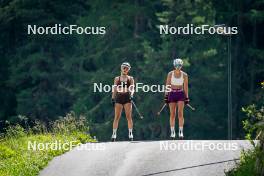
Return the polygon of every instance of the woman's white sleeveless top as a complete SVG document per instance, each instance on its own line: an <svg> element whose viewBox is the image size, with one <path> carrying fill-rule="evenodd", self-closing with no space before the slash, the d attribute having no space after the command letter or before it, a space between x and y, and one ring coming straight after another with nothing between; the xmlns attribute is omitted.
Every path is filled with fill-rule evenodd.
<svg viewBox="0 0 264 176"><path fill-rule="evenodd" d="M174 72L172 72L171 81L171 85L180 86L182 86L184 82L183 74L181 71L181 76L178 78L175 77Z"/></svg>

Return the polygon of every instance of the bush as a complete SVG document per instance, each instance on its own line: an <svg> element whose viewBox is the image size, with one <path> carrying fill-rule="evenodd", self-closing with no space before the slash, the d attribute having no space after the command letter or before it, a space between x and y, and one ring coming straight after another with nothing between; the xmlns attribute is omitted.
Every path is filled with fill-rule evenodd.
<svg viewBox="0 0 264 176"><path fill-rule="evenodd" d="M7 127L6 132L6 137L9 138L13 138L22 137L26 135L26 132L23 127L18 124L16 125Z"/></svg>
<svg viewBox="0 0 264 176"><path fill-rule="evenodd" d="M227 173L228 176L237 176L260 175L258 176L264 175L264 107L262 106L257 107L255 104L242 108L242 111L246 113L248 119L244 120L243 123L244 128L247 133L246 135L246 139L251 140L251 142L254 146L254 150L253 151L243 152L242 155L240 163L232 170ZM259 142L256 146L253 141L253 140L258 138Z"/></svg>
<svg viewBox="0 0 264 176"><path fill-rule="evenodd" d="M86 132L89 130L88 125L88 124L85 117L81 115L81 116L78 117L74 112L69 112L65 117L61 117L57 120L52 123L51 122L52 130L53 132L58 133L70 133L78 131Z"/></svg>
<svg viewBox="0 0 264 176"><path fill-rule="evenodd" d="M88 133L88 129L87 125L86 120L83 116L79 117L76 116L75 113L71 112L53 123L49 123L52 125L49 127L45 126L45 124L39 121L36 121L34 126L25 130L22 126L18 125L10 126L6 128L6 133L2 138L0 142L0 175L11 176L21 175L25 176L29 176L38 175L39 171L44 168L53 157L58 156L69 150L63 148L56 150L49 149L45 150L28 150L28 142L31 141L31 142L35 141L38 143L51 143L56 141L60 141L62 143L73 141L75 141L74 144L84 143L91 142L95 142Z"/></svg>
<svg viewBox="0 0 264 176"><path fill-rule="evenodd" d="M240 158L240 161L235 168L227 172L226 175L231 176L255 176L256 174L254 167L255 169L255 163L257 155L256 156L256 151L252 150L254 151L243 151Z"/></svg>

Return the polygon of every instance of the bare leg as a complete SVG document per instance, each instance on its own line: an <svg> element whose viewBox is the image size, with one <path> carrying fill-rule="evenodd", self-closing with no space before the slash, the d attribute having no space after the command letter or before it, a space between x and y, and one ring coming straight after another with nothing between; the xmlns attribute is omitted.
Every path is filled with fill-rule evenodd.
<svg viewBox="0 0 264 176"><path fill-rule="evenodd" d="M115 106L115 115L113 125L113 129L117 129L118 128L118 124L120 119L123 107L122 104L116 103Z"/></svg>
<svg viewBox="0 0 264 176"><path fill-rule="evenodd" d="M176 105L178 104L174 103L169 103L170 115L170 121L171 135L172 138L175 138L175 121L176 109Z"/></svg>
<svg viewBox="0 0 264 176"><path fill-rule="evenodd" d="M123 107L122 104L116 103L115 106L115 115L113 123L113 130L112 139L115 139L116 137L116 133L118 126L118 125L121 115Z"/></svg>
<svg viewBox="0 0 264 176"><path fill-rule="evenodd" d="M133 128L132 113L132 104L130 103L126 103L124 106L124 108L128 124L128 128L131 129Z"/></svg>
<svg viewBox="0 0 264 176"><path fill-rule="evenodd" d="M130 103L126 103L124 106L126 116L128 124L129 134L129 139L133 139L132 129L133 129L132 113L132 104Z"/></svg>
<svg viewBox="0 0 264 176"><path fill-rule="evenodd" d="M183 133L184 119L183 114L184 106L184 102L183 101L179 101L178 104L178 113L179 127L179 135L182 139L183 137Z"/></svg>

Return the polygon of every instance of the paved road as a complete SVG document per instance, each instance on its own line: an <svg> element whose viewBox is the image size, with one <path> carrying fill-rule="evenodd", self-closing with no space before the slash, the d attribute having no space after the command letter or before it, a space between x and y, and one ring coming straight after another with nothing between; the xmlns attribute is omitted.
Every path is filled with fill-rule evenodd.
<svg viewBox="0 0 264 176"><path fill-rule="evenodd" d="M242 149L251 149L251 144L247 141L240 140L226 141L221 140L215 141L204 141L197 140L193 141L187 140L177 140L173 141L145 141L123 142L110 142L91 144L82 144L82 151L76 148L60 156L54 158L45 169L41 171L40 176L145 176L149 175L166 176L224 176L224 171L234 166L234 159L238 159ZM217 146L220 150L216 150ZM204 148L202 150L202 144Z"/></svg>

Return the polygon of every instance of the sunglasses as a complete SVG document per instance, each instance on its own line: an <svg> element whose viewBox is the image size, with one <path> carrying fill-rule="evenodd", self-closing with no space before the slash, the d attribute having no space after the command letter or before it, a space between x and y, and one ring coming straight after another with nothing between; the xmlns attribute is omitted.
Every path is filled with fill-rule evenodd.
<svg viewBox="0 0 264 176"><path fill-rule="evenodd" d="M129 67L124 67L126 66L122 67L122 70L126 71L124 70L129 70Z"/></svg>
<svg viewBox="0 0 264 176"><path fill-rule="evenodd" d="M183 66L179 64L178 64L174 66L176 67L174 68L181 68Z"/></svg>

